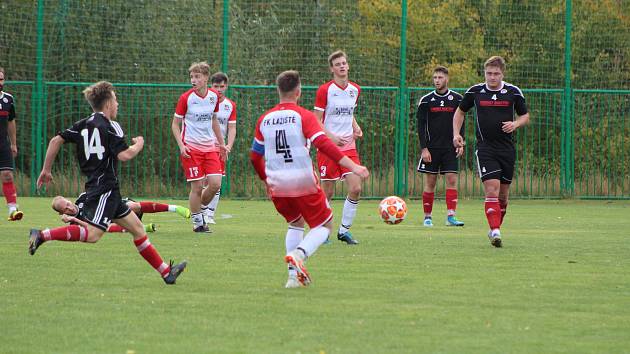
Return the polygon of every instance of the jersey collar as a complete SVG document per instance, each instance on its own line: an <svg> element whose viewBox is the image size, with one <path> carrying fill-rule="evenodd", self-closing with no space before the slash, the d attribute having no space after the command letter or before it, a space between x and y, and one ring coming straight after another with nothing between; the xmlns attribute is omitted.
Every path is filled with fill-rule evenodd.
<svg viewBox="0 0 630 354"><path fill-rule="evenodd" d="M485 85L486 90L494 92L502 91L500 90L504 89L505 83L503 80L501 83L501 85L498 89L494 90L490 89L487 84L487 83L484 82L484 87Z"/></svg>
<svg viewBox="0 0 630 354"><path fill-rule="evenodd" d="M435 90L433 91L436 96L440 97L444 97L448 96L451 92L449 88L443 95L441 95L436 91L438 90Z"/></svg>

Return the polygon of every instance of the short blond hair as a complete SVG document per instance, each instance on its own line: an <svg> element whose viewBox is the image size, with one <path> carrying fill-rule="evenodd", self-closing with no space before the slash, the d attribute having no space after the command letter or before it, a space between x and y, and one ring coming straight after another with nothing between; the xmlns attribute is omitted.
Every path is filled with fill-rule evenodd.
<svg viewBox="0 0 630 354"><path fill-rule="evenodd" d="M189 70L188 68L189 73L199 73L205 76L210 76L210 67L208 63L204 61L200 62L195 62L190 65Z"/></svg>
<svg viewBox="0 0 630 354"><path fill-rule="evenodd" d="M113 99L114 91L114 87L110 82L104 81L100 81L92 85L91 85L82 91L86 100L94 110L100 110L104 108L106 104L109 100Z"/></svg>
<svg viewBox="0 0 630 354"><path fill-rule="evenodd" d="M494 67L498 67L504 73L506 64L505 59L500 56L493 56L486 60L484 64L484 68L486 68L490 66Z"/></svg>
<svg viewBox="0 0 630 354"><path fill-rule="evenodd" d="M62 196L57 196L53 198L51 206L53 210L54 210L60 214L64 213L63 212L63 208L62 210L58 210L56 207L57 202L60 201L64 200L66 199Z"/></svg>

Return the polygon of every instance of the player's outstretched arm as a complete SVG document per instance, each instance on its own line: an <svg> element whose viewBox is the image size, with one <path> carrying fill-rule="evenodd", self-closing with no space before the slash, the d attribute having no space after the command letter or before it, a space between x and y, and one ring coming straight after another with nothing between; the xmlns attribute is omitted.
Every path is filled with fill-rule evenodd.
<svg viewBox="0 0 630 354"><path fill-rule="evenodd" d="M458 107L453 117L453 144L455 148L463 148L465 144L464 140L460 133L461 128L464 122L465 112Z"/></svg>
<svg viewBox="0 0 630 354"><path fill-rule="evenodd" d="M132 138L133 145L129 146L126 150L124 150L119 153L118 153L117 157L119 161L128 161L134 158L143 149L144 141L143 137L141 136L137 136L139 137Z"/></svg>
<svg viewBox="0 0 630 354"><path fill-rule="evenodd" d="M350 170L355 174L364 179L368 177L369 173L368 169L364 166L360 165L357 164L348 157L344 156L339 162L340 165Z"/></svg>
<svg viewBox="0 0 630 354"><path fill-rule="evenodd" d="M37 181L37 187L39 188L44 184L48 186L52 180L52 176L51 172L52 166L61 147L65 142L65 141L61 136L57 135L50 140L46 153L45 158L42 169Z"/></svg>

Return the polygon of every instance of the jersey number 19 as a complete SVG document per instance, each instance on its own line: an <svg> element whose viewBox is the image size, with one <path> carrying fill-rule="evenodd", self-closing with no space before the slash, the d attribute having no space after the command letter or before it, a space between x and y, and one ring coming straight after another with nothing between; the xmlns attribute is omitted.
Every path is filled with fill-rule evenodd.
<svg viewBox="0 0 630 354"><path fill-rule="evenodd" d="M83 144L86 160L89 160L91 154L95 154L99 160L102 160L105 149L102 145L101 142L100 134L98 129L94 129L90 139L88 129L84 129L80 132L83 138Z"/></svg>

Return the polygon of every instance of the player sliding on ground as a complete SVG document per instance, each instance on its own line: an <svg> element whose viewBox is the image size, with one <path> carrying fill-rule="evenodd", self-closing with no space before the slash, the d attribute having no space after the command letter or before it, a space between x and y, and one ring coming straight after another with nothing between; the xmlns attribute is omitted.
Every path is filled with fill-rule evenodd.
<svg viewBox="0 0 630 354"><path fill-rule="evenodd" d="M250 157L252 163L258 175L265 183L269 194L277 210L286 220L289 225L285 240L287 254L284 258L288 265L289 276L285 288L292 288L306 286L312 281L304 265L307 258L312 256L318 248L328 237L332 228L333 214L325 194L319 187L307 146L307 140L317 147L320 153L352 172L359 178L366 178L369 172L366 168L353 162L349 157L345 156L325 134L313 113L297 105L301 92L300 78L297 71L285 71L278 76L276 80L280 103L262 115L257 122ZM305 221L309 225L310 230L303 238Z"/></svg>
<svg viewBox="0 0 630 354"><path fill-rule="evenodd" d="M87 194L83 192L74 203L67 199L61 196L56 196L52 202L52 208L60 214L62 214L62 220L67 223L83 225L86 221L81 219L81 211L85 204ZM174 212L187 219L190 218L190 209L180 206L147 201L137 202L129 198L123 198L123 201L138 217L141 221L144 213ZM122 227L112 222L108 227L107 232L128 232ZM156 232L156 227L154 223L144 224L145 232Z"/></svg>
<svg viewBox="0 0 630 354"><path fill-rule="evenodd" d="M85 201L79 215L88 225L71 225L45 230L31 229L29 241L29 252L32 256L42 244L49 241L80 242L96 243L101 237L113 221L133 234L133 241L140 255L159 273L166 284L174 284L177 278L186 267L186 262L166 264L148 238L140 220L122 200L120 194L117 170L118 161L130 161L143 149L144 141L141 136L132 138L133 145L127 146L122 128L116 121L118 106L113 84L102 81L87 87L83 92L94 112L88 117L75 122L72 126L50 140L42 170L37 181L38 187L49 184L52 180L51 169L57 155L63 144L69 142L76 145L77 160L82 173L88 177L85 186Z"/></svg>

